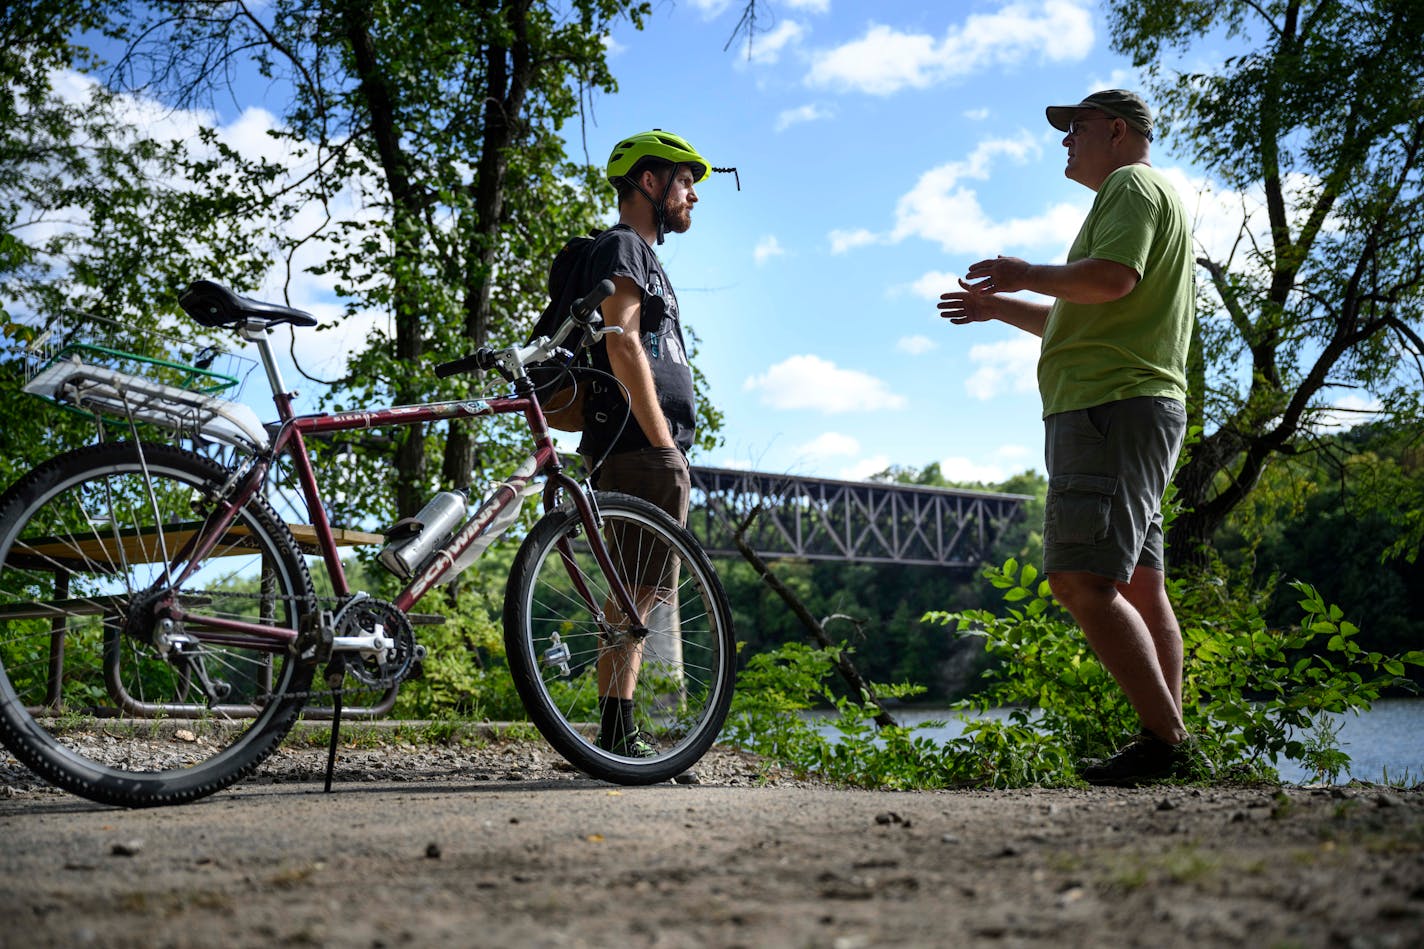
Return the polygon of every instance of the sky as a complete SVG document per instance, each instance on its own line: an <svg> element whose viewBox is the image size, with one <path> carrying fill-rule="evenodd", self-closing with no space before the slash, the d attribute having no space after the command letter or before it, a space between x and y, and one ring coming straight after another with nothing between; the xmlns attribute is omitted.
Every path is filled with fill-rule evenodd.
<svg viewBox="0 0 1424 949"><path fill-rule="evenodd" d="M1096 89L1142 87L1129 62L1111 53L1104 15L1095 3L1060 0L957 3L760 0L764 31L723 51L744 9L742 0L685 0L657 5L644 31L614 30L609 60L620 89L595 103L596 126L586 131L591 156L605 154L618 135L657 126L681 133L715 164L739 168L741 192L727 174L701 184L691 231L670 237L660 252L685 316L701 341L697 360L725 417L725 445L695 460L705 464L845 479L863 478L893 465L919 468L936 461L951 480L994 482L1027 469L1043 470L1040 406L1034 371L1039 340L999 323L956 326L938 316L936 302L973 261L1001 254L1060 263L1092 201L1093 193L1064 177L1062 136L1045 122L1045 105L1073 103ZM1174 165L1169 140L1153 150L1158 166Z"/></svg>
<svg viewBox="0 0 1424 949"><path fill-rule="evenodd" d="M1040 407L1034 372L1039 340L999 323L956 326L939 317L936 302L973 261L1000 254L1061 263L1094 195L1063 176L1065 149L1044 116L1045 105L1074 103L1095 89L1144 87L1129 61L1111 52L1105 13L1093 0L975 0L959 3L894 0L758 0L759 28L749 50L744 33L728 46L743 11L744 0L657 0L643 31L622 22L605 40L619 91L595 97L584 121L565 128L571 154L602 165L619 138L656 127L680 133L716 166L736 166L740 180L718 173L700 185L691 229L657 249L699 343L695 358L724 417L723 446L694 456L697 464L831 478L862 479L893 465L921 468L935 461L950 480L995 482L1026 470L1043 471ZM1219 248L1236 234L1243 198L1208 186L1166 129L1152 146L1152 161L1179 187L1201 245ZM266 133L282 104L267 85L223 115L190 118L216 122L224 139L240 149L271 151ZM368 314L344 321L338 330L298 337L305 365L328 377L339 377L343 358L384 315ZM330 321L343 314L326 278L298 274L289 287L291 303ZM265 418L270 412L260 374L253 375L244 397ZM1205 40L1191 51L1192 64L1209 66L1225 54ZM303 381L299 410L316 409L315 387ZM183 115L155 108L153 121L182 124Z"/></svg>

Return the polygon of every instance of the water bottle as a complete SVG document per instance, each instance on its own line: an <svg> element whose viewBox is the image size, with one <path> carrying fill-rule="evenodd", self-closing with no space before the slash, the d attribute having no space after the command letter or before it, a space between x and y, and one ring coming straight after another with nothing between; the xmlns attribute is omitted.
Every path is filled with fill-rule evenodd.
<svg viewBox="0 0 1424 949"><path fill-rule="evenodd" d="M464 518L467 505L467 495L459 489L437 493L413 518L402 519L388 531L389 542L379 555L380 562L400 579L408 579L415 575L431 554L441 548Z"/></svg>
<svg viewBox="0 0 1424 949"><path fill-rule="evenodd" d="M496 515L482 533L453 563L441 582L449 583L475 562L492 543L519 519L524 499L542 491L542 483L531 481L518 490L512 482L501 482L490 491L474 517L479 517L485 506L496 502L502 491L510 495L508 505ZM536 469L535 460L530 458L516 470L514 477L532 477Z"/></svg>

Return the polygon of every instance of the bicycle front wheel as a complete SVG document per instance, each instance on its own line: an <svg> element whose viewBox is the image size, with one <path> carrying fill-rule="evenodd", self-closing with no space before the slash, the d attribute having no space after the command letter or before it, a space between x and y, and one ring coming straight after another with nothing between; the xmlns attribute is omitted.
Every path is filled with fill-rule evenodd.
<svg viewBox="0 0 1424 949"><path fill-rule="evenodd" d="M600 492L596 497L610 559L646 617L647 637L632 639L611 594L609 578L598 564L576 511L557 510L539 520L518 551L508 584L504 613L506 652L514 681L530 718L550 744L575 766L598 778L624 784L645 784L671 779L695 764L715 742L728 712L733 692L735 643L731 614L723 587L705 553L691 534L655 505L627 495ZM636 732L614 736L600 734L600 696L631 682Z"/></svg>
<svg viewBox="0 0 1424 949"><path fill-rule="evenodd" d="M0 738L16 757L49 782L97 802L132 807L187 802L224 788L249 773L274 750L299 713L313 670L290 654L239 634L219 635L154 620L153 599L168 590L188 612L293 630L312 607L311 578L286 526L260 497L248 501L227 533L181 588L172 587L169 570L215 503L228 472L200 455L173 447L128 442L87 447L58 456L39 466L0 496Z"/></svg>

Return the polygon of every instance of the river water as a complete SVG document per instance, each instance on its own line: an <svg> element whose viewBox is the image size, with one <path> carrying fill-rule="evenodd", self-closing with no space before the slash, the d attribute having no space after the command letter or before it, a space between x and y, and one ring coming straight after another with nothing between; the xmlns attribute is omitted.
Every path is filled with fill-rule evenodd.
<svg viewBox="0 0 1424 949"><path fill-rule="evenodd" d="M1342 773L1335 781L1344 784L1352 778L1373 783L1401 782L1411 786L1424 782L1424 698L1394 698L1378 700L1369 711L1360 714L1346 713L1332 716L1341 725L1336 742L1352 758L1347 773ZM902 707L892 711L902 725L914 725L929 721L944 721L943 725L923 730L920 734L941 741L958 737L963 732L963 722L954 719L956 713L941 709L921 709ZM1282 759L1275 766L1283 782L1297 784L1309 781L1313 775L1296 763ZM988 713L986 717L1003 718L1008 716L1006 709Z"/></svg>

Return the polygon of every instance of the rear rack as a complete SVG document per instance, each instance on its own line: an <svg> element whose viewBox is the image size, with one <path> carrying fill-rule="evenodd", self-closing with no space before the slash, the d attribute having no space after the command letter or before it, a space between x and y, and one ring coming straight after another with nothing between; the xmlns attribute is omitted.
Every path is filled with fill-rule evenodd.
<svg viewBox="0 0 1424 949"><path fill-rule="evenodd" d="M148 423L189 436L206 438L249 450L263 450L270 442L266 431L251 408L233 400L256 362L241 355L196 346L191 342L135 330L96 316L77 316L52 324L24 346L26 380L23 390L75 412L113 424Z"/></svg>

